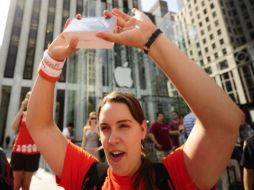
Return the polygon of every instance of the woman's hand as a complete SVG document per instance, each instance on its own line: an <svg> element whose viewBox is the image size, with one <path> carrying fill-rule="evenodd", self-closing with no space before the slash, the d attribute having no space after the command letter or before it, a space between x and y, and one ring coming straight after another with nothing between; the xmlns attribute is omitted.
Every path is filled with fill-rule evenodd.
<svg viewBox="0 0 254 190"><path fill-rule="evenodd" d="M21 104L20 109L22 112L27 108L28 103L28 99L27 98L23 100Z"/></svg>
<svg viewBox="0 0 254 190"><path fill-rule="evenodd" d="M131 10L134 15L134 16L127 15L118 9L113 9L112 12L106 11L104 11L104 17L108 18L114 15L117 17L117 33L102 32L98 32L96 35L101 38L105 40L117 43L124 45L136 47L142 49L152 34L156 29L156 27L152 22L145 14L135 8Z"/></svg>
<svg viewBox="0 0 254 190"><path fill-rule="evenodd" d="M49 45L48 49L48 53L50 57L58 61L62 61L66 58L68 57L76 51L77 49L76 47L78 42L78 38L74 36L72 38L69 43L66 41L63 35L63 33L62 33ZM71 19L67 19L66 23L65 24L64 29L71 23ZM77 14L76 17L77 19L81 19L81 15Z"/></svg>

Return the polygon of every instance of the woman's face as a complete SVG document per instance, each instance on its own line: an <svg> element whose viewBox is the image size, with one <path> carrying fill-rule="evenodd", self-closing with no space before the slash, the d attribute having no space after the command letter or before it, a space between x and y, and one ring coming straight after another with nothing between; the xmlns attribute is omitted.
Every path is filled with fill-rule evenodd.
<svg viewBox="0 0 254 190"><path fill-rule="evenodd" d="M31 92L28 92L25 97L23 101L23 104L25 105L25 109L27 107L29 99L30 98Z"/></svg>
<svg viewBox="0 0 254 190"><path fill-rule="evenodd" d="M145 138L146 132L146 124L145 120L141 126L135 119L134 119L126 105L122 103L106 103L102 108L100 113L99 120L100 135L102 143L106 156L109 165L112 169L115 174L122 176L130 176L134 174L138 169L141 163L141 140Z"/></svg>
<svg viewBox="0 0 254 190"><path fill-rule="evenodd" d="M89 122L91 126L96 126L97 122L97 120L96 115L93 115L89 117L90 122Z"/></svg>
<svg viewBox="0 0 254 190"><path fill-rule="evenodd" d="M28 92L25 97L25 101L26 99L28 101L31 95L31 92Z"/></svg>

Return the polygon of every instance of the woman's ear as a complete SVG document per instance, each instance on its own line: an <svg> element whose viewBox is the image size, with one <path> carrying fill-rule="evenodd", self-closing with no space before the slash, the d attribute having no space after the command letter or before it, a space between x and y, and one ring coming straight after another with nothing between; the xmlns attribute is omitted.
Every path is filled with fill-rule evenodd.
<svg viewBox="0 0 254 190"><path fill-rule="evenodd" d="M142 139L144 140L146 136L147 132L147 121L145 120L144 119L141 125L142 135Z"/></svg>

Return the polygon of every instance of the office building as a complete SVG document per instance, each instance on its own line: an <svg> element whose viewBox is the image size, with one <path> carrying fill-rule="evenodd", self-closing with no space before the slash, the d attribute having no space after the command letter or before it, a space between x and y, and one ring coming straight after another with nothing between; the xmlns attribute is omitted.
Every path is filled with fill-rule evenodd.
<svg viewBox="0 0 254 190"><path fill-rule="evenodd" d="M170 103L172 100L168 97L167 80L162 73L142 51L128 47L115 44L113 49L108 50L100 49L93 50L81 49L67 60L60 79L56 86L55 91L54 119L61 130L69 122L74 122L75 128L75 139L81 140L83 127L86 122L89 112L96 110L98 104L104 95L114 90L119 90L133 93L140 101L145 111L146 116L149 121L155 120L156 111L163 111L167 114L172 109ZM117 7L128 13L132 7L140 8L141 4L140 0L33 0L11 0L8 18L0 54L0 144L3 143L4 137L13 135L10 125L18 110L26 92L32 88L37 76L37 68L44 51L50 43L63 29L65 21L68 17L74 17L75 13L80 13L84 16L102 16L102 10ZM47 96L46 92L43 96Z"/></svg>
<svg viewBox="0 0 254 190"><path fill-rule="evenodd" d="M188 38L184 38L184 41L177 41L182 45L185 52L190 57L206 71L227 94L240 106L249 110L247 117L254 122L254 1L250 0L185 0L184 3L183 9L175 15L175 20L179 23L185 23L185 30L188 35L193 32L187 28L193 25L195 29L193 34L197 36L196 40L192 41Z"/></svg>

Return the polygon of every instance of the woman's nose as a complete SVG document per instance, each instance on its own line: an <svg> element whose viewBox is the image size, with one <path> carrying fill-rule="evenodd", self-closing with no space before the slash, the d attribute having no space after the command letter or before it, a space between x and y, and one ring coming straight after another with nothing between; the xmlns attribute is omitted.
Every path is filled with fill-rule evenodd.
<svg viewBox="0 0 254 190"><path fill-rule="evenodd" d="M110 144L115 144L119 142L119 137L117 133L118 132L112 131L111 131L108 141Z"/></svg>

